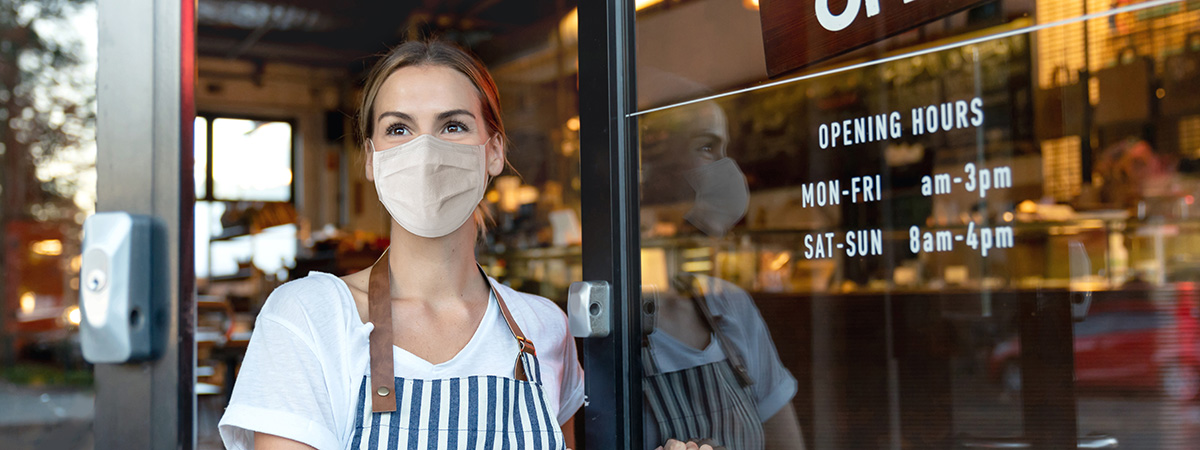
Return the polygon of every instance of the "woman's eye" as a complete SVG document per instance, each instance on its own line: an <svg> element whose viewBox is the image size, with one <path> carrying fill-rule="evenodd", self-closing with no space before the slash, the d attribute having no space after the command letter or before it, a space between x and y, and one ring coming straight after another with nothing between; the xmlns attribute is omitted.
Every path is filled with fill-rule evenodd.
<svg viewBox="0 0 1200 450"><path fill-rule="evenodd" d="M389 126L386 130L386 135L406 135L410 133L407 127L402 125L397 124Z"/></svg>
<svg viewBox="0 0 1200 450"><path fill-rule="evenodd" d="M443 132L450 133L461 133L469 131L468 129L463 123L453 122L446 125Z"/></svg>

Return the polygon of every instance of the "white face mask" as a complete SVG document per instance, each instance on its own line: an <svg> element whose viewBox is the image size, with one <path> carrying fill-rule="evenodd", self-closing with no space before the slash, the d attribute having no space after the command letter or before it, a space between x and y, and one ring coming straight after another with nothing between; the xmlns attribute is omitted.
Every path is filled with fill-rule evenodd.
<svg viewBox="0 0 1200 450"><path fill-rule="evenodd" d="M696 193L694 205L684 217L691 223L706 234L717 237L724 236L744 215L748 209L749 195L746 179L735 162L729 158L724 158L688 171L684 176Z"/></svg>
<svg viewBox="0 0 1200 450"><path fill-rule="evenodd" d="M472 145L448 142L426 134L398 146L373 153L373 170L376 189L381 201L395 221L408 231L419 236L430 238L446 236L461 227L472 215L484 195L487 183L486 164L486 144Z"/></svg>

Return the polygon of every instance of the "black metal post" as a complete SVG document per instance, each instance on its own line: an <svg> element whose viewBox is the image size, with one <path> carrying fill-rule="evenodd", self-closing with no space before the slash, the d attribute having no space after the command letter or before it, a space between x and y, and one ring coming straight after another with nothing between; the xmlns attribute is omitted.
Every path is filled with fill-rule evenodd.
<svg viewBox="0 0 1200 450"><path fill-rule="evenodd" d="M635 119L629 117L635 107L634 9L632 1L625 0L579 1L579 73L583 256L583 275L586 280L603 280L611 282L613 326L610 337L586 339L583 345L584 366L588 379L586 394L589 402L581 424L587 449L641 449L640 322L640 261L638 227L638 168Z"/></svg>

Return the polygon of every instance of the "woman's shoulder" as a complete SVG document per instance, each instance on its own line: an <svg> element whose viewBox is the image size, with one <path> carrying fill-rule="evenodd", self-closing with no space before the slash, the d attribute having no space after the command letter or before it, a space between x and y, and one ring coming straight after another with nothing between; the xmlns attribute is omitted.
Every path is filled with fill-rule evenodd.
<svg viewBox="0 0 1200 450"><path fill-rule="evenodd" d="M307 276L287 282L277 288L271 293L261 309L259 317L282 322L287 325L305 326L322 325L347 325L350 318L357 318L353 300L344 282L335 276L319 272L311 272Z"/></svg>
<svg viewBox="0 0 1200 450"><path fill-rule="evenodd" d="M735 322L753 321L760 314L751 295L745 290L734 283L720 278L704 276L697 276L703 288L704 296L713 314L717 316L732 317Z"/></svg>

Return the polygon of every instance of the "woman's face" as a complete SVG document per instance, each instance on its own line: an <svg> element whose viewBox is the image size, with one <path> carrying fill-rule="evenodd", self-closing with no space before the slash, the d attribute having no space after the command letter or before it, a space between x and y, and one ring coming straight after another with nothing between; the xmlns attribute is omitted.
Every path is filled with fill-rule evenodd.
<svg viewBox="0 0 1200 450"><path fill-rule="evenodd" d="M666 111L654 117L647 118L646 130L643 145L650 148L645 149L644 162L658 163L685 171L716 161L726 156L726 146L729 140L727 120L723 111L719 106L710 101Z"/></svg>
<svg viewBox="0 0 1200 450"><path fill-rule="evenodd" d="M449 67L429 65L404 67L396 71L386 79L376 97L373 112L373 133L370 138L375 152L385 150L408 142L425 133L445 141L473 145L487 144L486 166L490 176L498 176L503 170L503 143L499 136L493 137L484 120L479 92L465 75ZM365 172L368 180L374 181L372 146L364 143L367 153Z"/></svg>
<svg viewBox="0 0 1200 450"><path fill-rule="evenodd" d="M690 200L695 194L684 179L686 172L727 157L726 148L729 141L728 124L723 110L713 102L705 102L659 113L645 119L642 138L643 202L650 204Z"/></svg>

